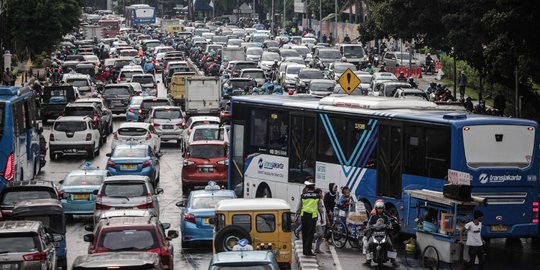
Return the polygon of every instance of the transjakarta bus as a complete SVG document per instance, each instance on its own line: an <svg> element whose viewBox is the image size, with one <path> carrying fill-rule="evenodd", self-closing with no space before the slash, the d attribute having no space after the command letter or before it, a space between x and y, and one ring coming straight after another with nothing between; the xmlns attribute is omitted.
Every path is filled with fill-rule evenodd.
<svg viewBox="0 0 540 270"><path fill-rule="evenodd" d="M156 23L155 8L150 6L146 4L136 4L129 6L125 7L125 22L128 27L137 27L140 25L150 25Z"/></svg>
<svg viewBox="0 0 540 270"><path fill-rule="evenodd" d="M331 96L319 100L311 97L279 96L247 96L232 98L232 125L229 176L229 187L245 198L274 197L286 200L292 206L297 206L306 176L315 176L317 186L327 190L330 183L350 187L352 193L370 209L377 199L384 199L388 210L400 218L403 232L414 234L416 212L413 208L409 213L407 207L416 203L403 191L410 189L426 189L442 191L450 173L470 182L473 194L487 198L487 206L479 208L484 214L483 236L488 238L509 237L529 237L538 235L538 174L539 170L538 157L539 134L537 123L533 121L445 111L432 102L416 100L401 100L383 97L343 96Z"/></svg>
<svg viewBox="0 0 540 270"><path fill-rule="evenodd" d="M14 87L0 87L0 190L2 190L7 183L13 181L33 179L40 169L39 142L38 126L36 120L35 114L36 110L35 104L35 95L29 87L23 88Z"/></svg>

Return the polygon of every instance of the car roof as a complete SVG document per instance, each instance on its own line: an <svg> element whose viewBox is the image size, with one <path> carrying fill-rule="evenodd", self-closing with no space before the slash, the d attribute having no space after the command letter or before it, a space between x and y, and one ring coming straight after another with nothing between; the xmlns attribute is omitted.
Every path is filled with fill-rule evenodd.
<svg viewBox="0 0 540 270"><path fill-rule="evenodd" d="M100 219L114 218L121 217L146 217L155 216L155 213L149 210L145 209L123 209L119 210L115 210L105 211L100 215Z"/></svg>
<svg viewBox="0 0 540 270"><path fill-rule="evenodd" d="M241 70L242 74L244 72L251 72L255 71L259 72L263 72L265 71L259 68L246 68Z"/></svg>
<svg viewBox="0 0 540 270"><path fill-rule="evenodd" d="M154 78L154 75L145 73L146 74L134 74L133 77L150 77Z"/></svg>
<svg viewBox="0 0 540 270"><path fill-rule="evenodd" d="M312 81L311 79L311 84L321 82L330 83L328 82L336 84L338 83L334 80L328 79L313 79Z"/></svg>
<svg viewBox="0 0 540 270"><path fill-rule="evenodd" d="M202 125L199 125L193 128L192 134L196 129L203 129L207 128L205 129L214 128L219 128L219 125L217 124L206 124Z"/></svg>
<svg viewBox="0 0 540 270"><path fill-rule="evenodd" d="M22 187L31 187L35 186L44 187L53 187L54 189L54 184L52 181L44 180L24 180L26 181L21 181L9 182L6 184L5 189L11 188Z"/></svg>
<svg viewBox="0 0 540 270"><path fill-rule="evenodd" d="M191 192L191 197L202 197L221 196L231 196L232 199L235 195L235 194L233 190L221 189L219 190L195 190Z"/></svg>
<svg viewBox="0 0 540 270"><path fill-rule="evenodd" d="M127 128L131 127L140 128L144 128L149 129L150 123L142 122L125 122L120 124L119 129L122 128Z"/></svg>
<svg viewBox="0 0 540 270"><path fill-rule="evenodd" d="M215 209L218 211L222 211L235 210L242 211L265 210L290 210L291 208L289 204L285 201L281 199L269 198L259 198L255 199L237 199L223 200L217 203Z"/></svg>
<svg viewBox="0 0 540 270"><path fill-rule="evenodd" d="M273 263L273 259L274 257L270 251L257 251L234 251L222 252L218 253L213 256L213 264L236 264L244 262L263 263Z"/></svg>
<svg viewBox="0 0 540 270"><path fill-rule="evenodd" d="M41 226L41 222L37 221L22 220L20 221L0 221L0 234L15 233L20 233L37 232L40 226Z"/></svg>
<svg viewBox="0 0 540 270"><path fill-rule="evenodd" d="M149 181L149 177L148 176L132 175L118 175L114 176L109 176L105 178L104 182L113 181L122 181L126 180L141 181L145 181L145 180Z"/></svg>
<svg viewBox="0 0 540 270"><path fill-rule="evenodd" d="M68 107L94 107L92 108L96 107L96 105L92 103L86 103L77 102L73 103L69 103L65 106Z"/></svg>
<svg viewBox="0 0 540 270"><path fill-rule="evenodd" d="M194 116L190 117L191 122L199 121L212 120L217 120L218 122L220 121L219 117L213 116Z"/></svg>
<svg viewBox="0 0 540 270"><path fill-rule="evenodd" d="M65 77L65 79L89 79L89 76L90 75L77 73L73 74L68 73L64 75Z"/></svg>
<svg viewBox="0 0 540 270"><path fill-rule="evenodd" d="M104 101L100 98L80 98L76 100L75 99L75 103L101 103Z"/></svg>
<svg viewBox="0 0 540 270"><path fill-rule="evenodd" d="M121 144L117 146L116 145L115 149L146 149L150 148L150 146L146 144Z"/></svg>
<svg viewBox="0 0 540 270"><path fill-rule="evenodd" d="M161 97L149 96L145 96L143 99L143 101L148 101L146 100L155 101L170 101L170 99L166 97Z"/></svg>
<svg viewBox="0 0 540 270"><path fill-rule="evenodd" d="M227 144L225 141L219 140L199 140L197 141L191 142L189 145L189 147L193 146L208 145L221 145L225 146Z"/></svg>
<svg viewBox="0 0 540 270"><path fill-rule="evenodd" d="M85 255L78 256L73 263L73 268L79 267L84 268L93 268L120 267L127 267L131 266L134 267L144 265L151 265L155 264L159 262L159 255L155 253L151 252L145 252L126 251L122 252L114 252L100 253Z"/></svg>
<svg viewBox="0 0 540 270"><path fill-rule="evenodd" d="M152 110L161 110L161 109L165 110L170 109L170 110L174 109L177 110L175 109L181 110L181 107L177 106L156 106L152 107Z"/></svg>
<svg viewBox="0 0 540 270"><path fill-rule="evenodd" d="M73 121L84 121L86 122L91 120L92 119L87 116L60 116L54 121L56 122Z"/></svg>
<svg viewBox="0 0 540 270"><path fill-rule="evenodd" d="M88 169L77 169L72 171L67 175L102 175L107 174L107 170L100 169L94 168Z"/></svg>
<svg viewBox="0 0 540 270"><path fill-rule="evenodd" d="M116 83L114 84L108 84L103 87L107 88L120 87L128 87L131 85L127 83Z"/></svg>

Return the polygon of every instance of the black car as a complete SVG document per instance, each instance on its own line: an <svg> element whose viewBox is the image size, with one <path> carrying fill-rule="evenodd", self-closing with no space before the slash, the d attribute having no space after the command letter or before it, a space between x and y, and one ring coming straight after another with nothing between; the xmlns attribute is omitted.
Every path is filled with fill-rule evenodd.
<svg viewBox="0 0 540 270"><path fill-rule="evenodd" d="M40 106L40 113L42 121L44 125L48 119L55 119L62 114L67 104L73 102L77 98L75 89L71 86L47 86L49 87L44 87L43 92L42 100Z"/></svg>
<svg viewBox="0 0 540 270"><path fill-rule="evenodd" d="M59 199L59 195L53 182L44 180L31 180L27 181L17 181L8 183L0 193L0 206L1 212L0 219L5 219L11 215L14 207L19 202L37 199Z"/></svg>
<svg viewBox="0 0 540 270"><path fill-rule="evenodd" d="M145 97L141 102L138 116L139 118L139 122L144 122L146 119L152 107L161 106L174 106L174 105L173 101L168 98L149 97Z"/></svg>
<svg viewBox="0 0 540 270"><path fill-rule="evenodd" d="M72 266L72 270L79 270L124 269L153 270L163 269L159 255L152 252L129 252L125 251L123 252L109 252L78 256L75 260Z"/></svg>
<svg viewBox="0 0 540 270"><path fill-rule="evenodd" d="M109 84L105 86L102 92L102 95L108 108L115 114L125 113L129 105L131 97L135 95L135 91L131 85L126 83L120 84Z"/></svg>
<svg viewBox="0 0 540 270"><path fill-rule="evenodd" d="M109 129L106 117L102 111L96 105L87 103L71 103L66 106L64 111L63 116L87 116L91 118L93 126L98 129L100 133L102 138L102 142L106 141L107 136L109 131Z"/></svg>

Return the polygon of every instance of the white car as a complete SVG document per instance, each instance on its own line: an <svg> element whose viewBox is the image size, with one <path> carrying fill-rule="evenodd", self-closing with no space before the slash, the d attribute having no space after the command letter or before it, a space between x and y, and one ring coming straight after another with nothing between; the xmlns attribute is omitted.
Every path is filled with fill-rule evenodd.
<svg viewBox="0 0 540 270"><path fill-rule="evenodd" d="M99 155L101 138L99 130L92 125L92 118L86 116L61 116L55 120L49 138L49 154L51 160L55 160L58 156L86 154L89 159L93 159L96 155Z"/></svg>
<svg viewBox="0 0 540 270"><path fill-rule="evenodd" d="M214 124L210 124L208 125L200 125L193 128L189 135L189 139L188 140L187 145L195 141L208 140L218 140L221 132L219 125Z"/></svg>
<svg viewBox="0 0 540 270"><path fill-rule="evenodd" d="M209 116L193 116L188 119L188 120L186 124L186 127L182 135L182 149L185 149L191 133L193 129L194 128L200 125L207 125L211 124L218 125L220 124L220 119L219 117Z"/></svg>
<svg viewBox="0 0 540 270"><path fill-rule="evenodd" d="M113 138L111 146L111 149L114 149L117 145L135 143L146 144L152 147L155 153L159 153L160 149L161 141L160 137L153 126L149 123L133 122L127 122L121 124L116 132L113 133Z"/></svg>
<svg viewBox="0 0 540 270"><path fill-rule="evenodd" d="M176 140L178 145L180 145L184 126L185 126L184 114L180 107L172 106L157 106L152 108L149 114L149 121L155 128L157 133L160 134L160 140L165 141Z"/></svg>
<svg viewBox="0 0 540 270"><path fill-rule="evenodd" d="M130 82L133 75L138 74L144 74L144 72L141 66L137 65L126 65L120 70L117 81L119 83L126 82Z"/></svg>

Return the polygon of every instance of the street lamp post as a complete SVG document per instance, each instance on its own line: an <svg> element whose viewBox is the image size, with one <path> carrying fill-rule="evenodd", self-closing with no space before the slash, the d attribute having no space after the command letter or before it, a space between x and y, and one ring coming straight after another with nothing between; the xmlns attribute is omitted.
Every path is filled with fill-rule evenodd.
<svg viewBox="0 0 540 270"><path fill-rule="evenodd" d="M453 59L453 93L454 97L456 97L457 81L457 75L456 68L457 70L456 61L456 55L454 47L451 48L451 52Z"/></svg>
<svg viewBox="0 0 540 270"><path fill-rule="evenodd" d="M338 34L337 31L338 28L337 24L338 20L338 2L339 1L335 0L335 9L334 28L334 40L337 41ZM334 44L337 42L333 42Z"/></svg>

